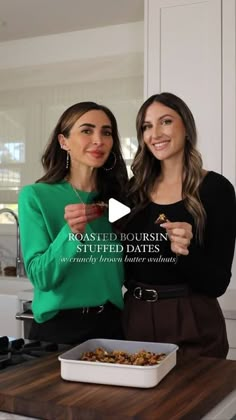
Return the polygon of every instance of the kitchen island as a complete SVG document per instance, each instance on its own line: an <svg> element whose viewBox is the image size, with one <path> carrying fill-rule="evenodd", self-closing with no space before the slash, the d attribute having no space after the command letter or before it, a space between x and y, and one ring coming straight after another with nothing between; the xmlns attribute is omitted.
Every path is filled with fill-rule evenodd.
<svg viewBox="0 0 236 420"><path fill-rule="evenodd" d="M60 364L57 358L59 354L52 354L36 361L28 362L0 373L0 411L49 420L69 420L136 419L148 419L169 420L174 419L199 420L229 397L235 401L236 389L236 361L208 358L200 358L190 362L176 366L155 388L144 389L90 384L85 383L69 382L62 380L60 374ZM218 419L222 420L226 417L218 417Z"/></svg>

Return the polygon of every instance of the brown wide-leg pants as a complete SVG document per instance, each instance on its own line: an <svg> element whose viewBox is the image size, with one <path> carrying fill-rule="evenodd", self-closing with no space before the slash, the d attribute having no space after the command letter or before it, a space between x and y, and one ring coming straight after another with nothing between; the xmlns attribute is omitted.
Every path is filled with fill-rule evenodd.
<svg viewBox="0 0 236 420"><path fill-rule="evenodd" d="M193 294L184 297L164 299L157 300L156 302L148 302L136 299L130 291L125 294L125 308L123 314L123 327L126 340L158 342L173 343L179 345L179 357L186 359L202 356L226 358L228 351L228 344L225 321L217 299L201 295Z"/></svg>

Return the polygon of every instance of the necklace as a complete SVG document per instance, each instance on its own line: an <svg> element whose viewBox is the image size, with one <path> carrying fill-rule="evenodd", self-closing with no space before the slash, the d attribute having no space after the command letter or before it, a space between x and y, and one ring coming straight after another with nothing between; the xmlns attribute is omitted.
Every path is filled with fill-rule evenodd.
<svg viewBox="0 0 236 420"><path fill-rule="evenodd" d="M84 204L85 204L80 195L78 191L73 185L72 183L67 180L67 181L71 186L73 190L76 195L80 200L81 203ZM95 204L100 207L105 208L105 207L108 208L108 204L107 204L102 201L98 202L95 203Z"/></svg>
<svg viewBox="0 0 236 420"><path fill-rule="evenodd" d="M80 200L82 204L85 204L81 197L79 193L74 186L70 183L71 186L76 195L76 197L77 195Z"/></svg>
<svg viewBox="0 0 236 420"><path fill-rule="evenodd" d="M70 185L76 195L79 199L82 204L85 204L80 195L78 191L73 184L69 181L69 177L66 177L64 178L66 182Z"/></svg>

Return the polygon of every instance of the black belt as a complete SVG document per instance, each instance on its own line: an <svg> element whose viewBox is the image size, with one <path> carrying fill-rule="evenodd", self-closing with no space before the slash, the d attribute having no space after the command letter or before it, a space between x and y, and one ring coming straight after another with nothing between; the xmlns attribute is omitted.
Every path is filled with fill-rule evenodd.
<svg viewBox="0 0 236 420"><path fill-rule="evenodd" d="M91 314L95 315L99 315L105 311L118 310L119 310L117 307L110 302L97 306L85 307L66 309L60 310L57 315L57 316L61 315L59 316L67 317L67 316L76 318L76 316L83 315L87 315Z"/></svg>
<svg viewBox="0 0 236 420"><path fill-rule="evenodd" d="M144 287L137 284L135 285L128 285L128 292L132 294L136 299L148 302L155 302L160 299L165 299L181 297L188 296L189 294L189 287L185 284L161 286L154 286Z"/></svg>

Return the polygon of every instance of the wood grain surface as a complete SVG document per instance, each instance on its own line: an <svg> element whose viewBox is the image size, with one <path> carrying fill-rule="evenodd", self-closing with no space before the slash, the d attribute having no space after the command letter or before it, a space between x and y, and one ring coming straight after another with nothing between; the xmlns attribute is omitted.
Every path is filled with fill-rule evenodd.
<svg viewBox="0 0 236 420"><path fill-rule="evenodd" d="M115 419L119 420L134 419L147 419L170 420L174 419L189 420L198 420L215 406L232 391L236 389L236 361L223 360L210 358L200 358L193 362L189 362L176 367L154 388L149 389L131 388L70 382L62 380L60 376L60 364L55 354L54 354L35 361L23 364L0 373L0 410L48 420L92 420Z"/></svg>

